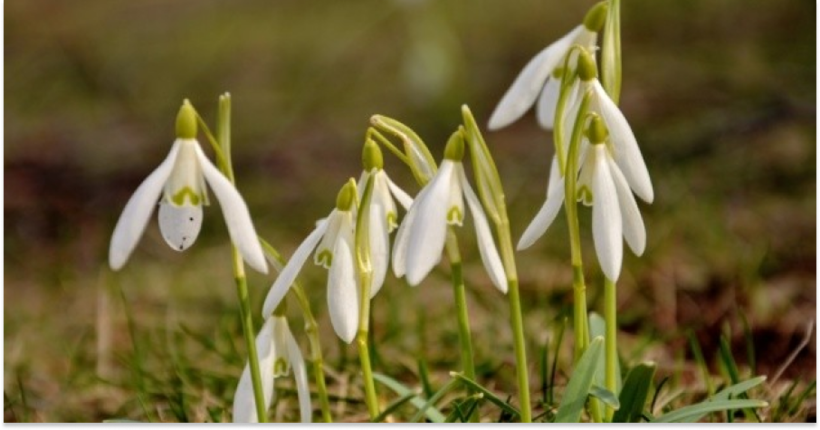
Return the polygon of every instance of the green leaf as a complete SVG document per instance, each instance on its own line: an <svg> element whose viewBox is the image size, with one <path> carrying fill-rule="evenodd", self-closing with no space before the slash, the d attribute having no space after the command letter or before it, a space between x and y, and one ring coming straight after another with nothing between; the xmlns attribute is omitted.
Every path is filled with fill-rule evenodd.
<svg viewBox="0 0 820 430"><path fill-rule="evenodd" d="M769 406L767 402L760 400L737 399L733 400L707 401L681 408L656 418L651 423L691 422L696 422L708 414L714 412L736 409L751 408L760 408Z"/></svg>
<svg viewBox="0 0 820 430"><path fill-rule="evenodd" d="M600 357L602 355L604 339L601 337L596 337L590 344L579 360L566 388L560 405L557 411L555 422L560 423L576 423L580 421L581 415L594 379Z"/></svg>
<svg viewBox="0 0 820 430"><path fill-rule="evenodd" d="M373 375L374 379L393 391L400 396L404 396L408 394L416 394L410 401L416 408L420 408L425 405L425 401L420 397L412 390L401 383L390 377L379 373L374 373ZM446 417L439 411L435 408L429 407L424 412L429 420L434 423L444 423Z"/></svg>
<svg viewBox="0 0 820 430"><path fill-rule="evenodd" d="M590 312L588 320L590 336L590 340L600 336L606 338L606 323L604 318L595 312ZM602 354L599 360L598 369L595 376L594 384L602 387L606 386L605 380L606 374L606 358L605 354ZM619 359L616 363L616 391L616 395L620 392L622 385L620 362Z"/></svg>
<svg viewBox="0 0 820 430"><path fill-rule="evenodd" d="M621 88L621 46L620 23L620 0L610 0L609 8L604 30L601 53L601 75L603 87L616 105L618 105Z"/></svg>
<svg viewBox="0 0 820 430"><path fill-rule="evenodd" d="M618 399L615 394L603 387L593 384L590 390L590 395L600 400L611 408L616 411L620 409L620 403Z"/></svg>
<svg viewBox="0 0 820 430"><path fill-rule="evenodd" d="M635 423L640 421L653 380L656 369L656 363L648 362L650 363L642 363L634 367L627 376L620 394L620 398L621 407L613 416L612 423Z"/></svg>
<svg viewBox="0 0 820 430"><path fill-rule="evenodd" d="M413 392L409 392L402 396L390 404L375 418L371 420L371 422L378 423L383 422L385 418L394 412L409 401L411 401L417 395Z"/></svg>
<svg viewBox="0 0 820 430"><path fill-rule="evenodd" d="M759 376L754 378L741 382L726 388L717 393L711 400L712 401L729 400L730 398L746 392L751 389L765 382L767 378L766 376Z"/></svg>
<svg viewBox="0 0 820 430"><path fill-rule="evenodd" d="M460 373L453 372L451 375L460 381L471 390L482 393L485 398L505 411L510 414L517 417L520 416L520 412L508 403L500 398L489 390Z"/></svg>
<svg viewBox="0 0 820 430"><path fill-rule="evenodd" d="M409 421L414 423L419 422L421 418L425 413L427 409L431 407L441 399L445 395L459 385L459 381L456 379L452 379L422 405L416 415Z"/></svg>

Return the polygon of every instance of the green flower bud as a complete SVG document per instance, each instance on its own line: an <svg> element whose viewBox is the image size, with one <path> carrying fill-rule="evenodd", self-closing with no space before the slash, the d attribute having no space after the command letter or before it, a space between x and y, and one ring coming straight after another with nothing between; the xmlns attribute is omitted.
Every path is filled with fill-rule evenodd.
<svg viewBox="0 0 820 430"><path fill-rule="evenodd" d="M278 317L285 316L285 315L287 311L287 302L286 300L282 300L275 310L274 309L273 315Z"/></svg>
<svg viewBox="0 0 820 430"><path fill-rule="evenodd" d="M356 188L355 181L348 181L340 190L337 196L336 206L338 210L343 211L349 211L353 204L357 193Z"/></svg>
<svg viewBox="0 0 820 430"><path fill-rule="evenodd" d="M605 23L608 10L608 1L601 1L591 8L584 17L583 24L586 29L593 32L600 32Z"/></svg>
<svg viewBox="0 0 820 430"><path fill-rule="evenodd" d="M176 137L182 139L192 139L196 138L197 132L197 115L195 110L188 100L189 99L185 99L178 113L176 120Z"/></svg>
<svg viewBox="0 0 820 430"><path fill-rule="evenodd" d="M591 144L601 144L605 142L609 134L607 127L602 118L597 115L593 115L586 130L586 135L589 140Z"/></svg>
<svg viewBox="0 0 820 430"><path fill-rule="evenodd" d="M383 169L383 155L377 143L370 139L367 139L364 145L362 158L363 162L364 170L369 172L374 169L380 170Z"/></svg>
<svg viewBox="0 0 820 430"><path fill-rule="evenodd" d="M460 162L463 158L464 154L464 138L461 130L457 130L449 138L445 148L444 154L444 158L449 160L456 161Z"/></svg>
<svg viewBox="0 0 820 430"><path fill-rule="evenodd" d="M590 53L585 50L580 50L578 56L578 75L582 81L589 81L593 79L597 78L597 67L593 57Z"/></svg>

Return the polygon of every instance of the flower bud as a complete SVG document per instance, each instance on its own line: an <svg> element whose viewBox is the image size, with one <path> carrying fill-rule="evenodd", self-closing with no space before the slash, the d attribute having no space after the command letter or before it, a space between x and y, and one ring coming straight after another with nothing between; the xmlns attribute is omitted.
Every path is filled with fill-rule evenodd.
<svg viewBox="0 0 820 430"><path fill-rule="evenodd" d="M608 10L608 1L601 1L591 8L584 17L583 24L586 29L593 32L600 32L605 23Z"/></svg>
<svg viewBox="0 0 820 430"><path fill-rule="evenodd" d="M578 75L582 81L589 81L593 79L597 78L597 67L595 61L593 57L588 51L584 50L580 50L578 56Z"/></svg>
<svg viewBox="0 0 820 430"><path fill-rule="evenodd" d="M343 211L350 211L355 199L356 193L355 185L355 181L348 181L340 190L337 196L336 206L338 210Z"/></svg>
<svg viewBox="0 0 820 430"><path fill-rule="evenodd" d="M605 142L609 134L608 130L602 118L597 115L593 115L586 130L586 135L589 140L591 144L601 144Z"/></svg>
<svg viewBox="0 0 820 430"><path fill-rule="evenodd" d="M463 158L464 154L464 139L461 130L458 130L452 134L448 140L444 153L444 158L449 160L456 161L460 162Z"/></svg>
<svg viewBox="0 0 820 430"><path fill-rule="evenodd" d="M178 113L176 120L176 137L182 139L192 139L196 138L197 132L197 115L195 110L188 100L189 99L185 99Z"/></svg>
<svg viewBox="0 0 820 430"><path fill-rule="evenodd" d="M376 142L368 138L364 145L362 158L364 170L369 172L375 169L379 170L383 169L383 156L381 150Z"/></svg>

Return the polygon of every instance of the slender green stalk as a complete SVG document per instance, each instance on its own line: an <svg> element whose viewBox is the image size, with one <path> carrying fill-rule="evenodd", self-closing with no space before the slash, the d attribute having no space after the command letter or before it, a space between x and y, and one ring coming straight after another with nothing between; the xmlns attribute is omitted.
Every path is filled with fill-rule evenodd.
<svg viewBox="0 0 820 430"><path fill-rule="evenodd" d="M617 363L617 316L616 287L615 283L605 278L604 289L604 315L606 324L605 343L605 384L607 389L611 392L617 394L617 377L616 373L618 368ZM606 420L611 421L614 411L611 407L607 407L606 412Z"/></svg>
<svg viewBox="0 0 820 430"><path fill-rule="evenodd" d="M312 313L309 301L301 285L298 281L294 281L291 290L297 300L305 322L305 332L310 344L311 354L311 360L314 370L314 377L317 389L323 420L328 423L332 423L332 416L330 412L330 408L329 397L326 385L323 364L323 356L319 336L318 325ZM282 256L270 243L260 237L259 239L264 251L267 255L268 259L277 271L281 272L287 262Z"/></svg>
<svg viewBox="0 0 820 430"><path fill-rule="evenodd" d="M359 325L356 339L362 371L367 405L371 421L379 416L379 408L371 364L368 341L370 314L370 294L373 275L373 269L371 261L369 231L370 204L372 199L373 185L373 179L372 174L368 179L360 202L356 224L356 233L355 241L357 269L361 286L360 294Z"/></svg>
<svg viewBox="0 0 820 430"><path fill-rule="evenodd" d="M232 244L232 256L234 276L237 287L243 333L249 357L249 363L258 422L263 423L267 421L266 405L262 388L258 354L256 349L254 328L243 260L236 246ZM230 98L229 93L219 97L219 107L217 129L218 139L214 149L219 161L220 168L231 183L235 184L230 155ZM202 119L198 115L198 121L205 131L209 141L213 144L215 139Z"/></svg>
<svg viewBox="0 0 820 430"><path fill-rule="evenodd" d="M262 423L267 422L266 406L262 389L261 378L258 355L256 350L255 337L255 331L253 325L250 302L248 292L247 281L244 269L244 263L238 249L232 246L234 275L237 287L237 291L240 304L240 315L242 322L243 336L244 336L249 357L249 363L258 422Z"/></svg>
<svg viewBox="0 0 820 430"><path fill-rule="evenodd" d="M511 236L505 207L501 208L500 213L502 218L497 230L499 238L501 254L508 282L508 297L516 360L516 368L518 384L521 419L523 423L531 423L532 419L528 373L522 313L521 308L517 272Z"/></svg>
<svg viewBox="0 0 820 430"><path fill-rule="evenodd" d="M577 211L576 192L578 153L580 146L583 124L586 119L586 115L591 99L591 93L586 93L583 97L573 131L567 157L567 168L565 176L565 211L567 218L571 250L571 260L573 271L575 344L574 350L576 363L579 360L589 341L587 318L586 289L583 272L583 264L581 250L580 230Z"/></svg>
<svg viewBox="0 0 820 430"><path fill-rule="evenodd" d="M457 239L452 227L449 227L447 235L446 248L451 267L451 276L454 293L454 298L457 312L462 368L464 375L473 380L476 380L471 334L466 298L466 293L463 275L461 258ZM474 422L478 422L478 415L471 413L470 420Z"/></svg>

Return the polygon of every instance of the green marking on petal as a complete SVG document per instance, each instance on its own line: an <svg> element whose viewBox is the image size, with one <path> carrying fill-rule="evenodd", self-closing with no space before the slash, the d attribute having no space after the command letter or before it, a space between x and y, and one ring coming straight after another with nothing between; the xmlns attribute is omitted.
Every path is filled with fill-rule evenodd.
<svg viewBox="0 0 820 430"><path fill-rule="evenodd" d="M318 264L323 266L327 268L331 267L333 256L331 250L325 249L318 254L317 259Z"/></svg>
<svg viewBox="0 0 820 430"><path fill-rule="evenodd" d="M202 199L200 195L195 192L191 187L186 186L174 194L171 198L172 203L177 206L181 206L185 204L186 196L190 204L196 206L200 204Z"/></svg>
<svg viewBox="0 0 820 430"><path fill-rule="evenodd" d="M586 186L581 186L577 191L577 200L582 202L585 206L592 206L593 202L593 194L590 188Z"/></svg>
<svg viewBox="0 0 820 430"><path fill-rule="evenodd" d="M447 213L447 218L448 224L457 224L461 225L463 221L463 215L460 208L454 205Z"/></svg>
<svg viewBox="0 0 820 430"><path fill-rule="evenodd" d="M274 377L279 377L288 375L289 371L289 364L286 359L282 357L279 357L275 360L273 368L274 372Z"/></svg>
<svg viewBox="0 0 820 430"><path fill-rule="evenodd" d="M392 211L387 213L387 222L388 226L391 230L397 227L398 227L397 216L398 215L394 212Z"/></svg>

